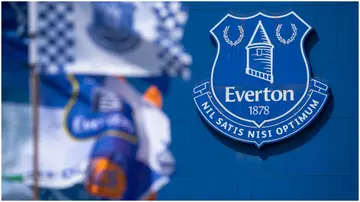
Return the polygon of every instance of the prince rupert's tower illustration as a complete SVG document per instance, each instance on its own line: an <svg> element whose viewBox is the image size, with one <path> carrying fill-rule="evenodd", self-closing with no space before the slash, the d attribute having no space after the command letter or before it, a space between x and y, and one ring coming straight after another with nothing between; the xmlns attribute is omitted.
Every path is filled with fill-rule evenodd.
<svg viewBox="0 0 360 202"><path fill-rule="evenodd" d="M274 82L273 71L273 49L274 47L271 42L269 38L261 21L259 21L252 36L246 48L247 54L247 59L246 74L272 83Z"/></svg>

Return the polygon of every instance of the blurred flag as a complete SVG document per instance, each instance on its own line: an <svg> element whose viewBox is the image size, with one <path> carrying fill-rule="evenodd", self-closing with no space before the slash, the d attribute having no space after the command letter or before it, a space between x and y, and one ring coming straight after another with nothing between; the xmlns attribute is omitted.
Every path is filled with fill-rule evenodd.
<svg viewBox="0 0 360 202"><path fill-rule="evenodd" d="M74 3L64 2L30 2L30 13L29 29L35 36L31 42L30 53L32 62L37 64L40 72L46 74L75 73L86 74L119 75L129 77L144 77L157 76L166 73L171 76L181 76L187 80L191 75L188 67L191 63L192 58L185 50L181 42L183 35L183 29L187 20L188 16L180 2L95 2L91 3L81 2Z"/></svg>
<svg viewBox="0 0 360 202"><path fill-rule="evenodd" d="M87 189L92 195L106 198L119 199L125 191L126 185L128 180L122 169L112 162L111 163L111 158L120 160L122 157L124 159L123 152L117 152L122 156L118 157L115 157L114 148L122 150L124 149L121 146L117 147L116 146L104 154L103 155L105 148L111 145L121 144L121 139L105 136L101 141L108 141L107 145L100 141L98 141L99 146L93 151L92 161L90 169L88 174L89 178L86 183ZM161 93L155 86L150 86L144 95L145 100L149 101L150 103L160 109L162 105L162 100ZM143 183L147 185L148 178L150 175L141 177L142 173L135 173L141 170L147 170L146 168L142 168L135 171L133 171L136 177L136 174L138 179L132 179L139 182L129 182L129 184L135 184L140 182L138 186ZM157 189L152 189L147 192L142 198L148 200L155 200L156 194ZM131 164L131 160L126 159L122 161L123 167L130 167L123 164ZM127 196L125 196L126 199L137 199ZM144 165L139 164L138 167L144 167ZM141 194L143 194L141 190L139 190ZM109 100L106 101L108 104ZM104 103L104 99L102 102Z"/></svg>
<svg viewBox="0 0 360 202"><path fill-rule="evenodd" d="M78 3L52 2L31 2L29 8L29 31L32 37L29 48L30 60L43 75L40 82L40 101L39 186L48 189L55 198L64 198L59 190L74 191L67 189L86 180L86 189L95 196L105 199L146 199L153 198L161 187L168 182L174 167L174 161L168 149L170 142L169 120L159 108L159 100L150 99L151 105L134 89L127 84L112 77L78 76L67 76L63 73L122 75L128 77L145 77L156 76L164 72L171 76L181 76L186 79L191 75L188 66L191 62L191 57L185 51L181 43L183 28L187 19L187 15L180 3L170 2L144 3L140 2ZM18 96L16 100L3 105L3 146L2 179L19 182L32 186L33 165L32 158L33 154L31 110L29 106L27 52L28 42L26 38L19 39L17 35L25 33L28 26L24 20L27 12L23 7L13 7L19 14L18 23L22 25L14 32L3 32L3 53L7 54L2 66L11 67L9 72L3 71L3 83L8 90L4 97ZM15 93L14 86L20 86L27 93ZM18 66L25 69L21 74L18 70ZM61 74L54 77L48 74Z"/></svg>
<svg viewBox="0 0 360 202"><path fill-rule="evenodd" d="M107 199L141 199L157 191L168 182L174 168L174 161L168 149L170 142L170 122L164 113L152 104L144 99L142 95L126 83L114 77L63 76L42 76L40 84L41 95L39 113L40 118L39 145L39 186L56 189L63 189L85 181L87 190L95 196ZM33 164L32 160L33 150L32 138L28 138L17 149L17 155L12 165L3 170L4 177L21 176L21 180L28 185L33 184L32 172ZM29 130L23 133L31 134Z"/></svg>

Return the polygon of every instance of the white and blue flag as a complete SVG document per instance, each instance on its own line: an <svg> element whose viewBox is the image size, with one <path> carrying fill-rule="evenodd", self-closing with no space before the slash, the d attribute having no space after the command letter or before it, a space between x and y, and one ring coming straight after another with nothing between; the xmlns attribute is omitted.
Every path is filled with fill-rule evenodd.
<svg viewBox="0 0 360 202"><path fill-rule="evenodd" d="M11 40L6 40L6 52L9 56L6 65L12 74L7 77L9 90L18 82L19 70L11 68L14 63L24 66L25 77L29 77L28 63L34 64L40 74L39 139L39 184L42 194L45 189L55 194L44 198L74 199L62 194L63 190L85 183L85 190L97 198L106 199L144 199L150 194L155 193L168 182L174 168L174 160L168 148L171 141L170 132L170 121L162 111L145 100L142 94L128 84L112 76L116 75L126 77L153 77L165 73L171 76L180 76L186 79L191 75L188 67L191 63L191 57L181 44L183 29L188 17L186 12L180 3L172 2L143 3L139 2L77 3L55 2L30 2L28 8L29 23L22 24L24 29L29 28L31 39L24 38L21 43L21 50L17 50ZM33 186L33 163L32 112L29 100L22 102L11 101L3 105L3 139L5 143L2 152L4 157L2 175L4 181L16 181L27 186ZM28 83L21 86L28 89ZM27 99L30 95L28 90Z"/></svg>
<svg viewBox="0 0 360 202"><path fill-rule="evenodd" d="M31 41L30 52L31 61L36 64L40 72L46 74L57 74L64 73L87 74L116 75L131 77L147 77L161 75L165 73L171 76L180 76L186 79L190 77L190 71L188 67L192 63L192 58L185 50L181 42L183 35L183 31L188 15L181 4L177 2L158 2L154 3L146 2L95 2L91 3L83 2L79 3L57 2L31 2L30 11L29 29L33 37Z"/></svg>

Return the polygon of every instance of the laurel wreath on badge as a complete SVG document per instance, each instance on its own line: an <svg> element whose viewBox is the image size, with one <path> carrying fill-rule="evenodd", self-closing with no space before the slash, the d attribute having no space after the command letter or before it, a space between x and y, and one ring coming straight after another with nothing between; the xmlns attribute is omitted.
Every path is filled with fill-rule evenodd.
<svg viewBox="0 0 360 202"><path fill-rule="evenodd" d="M276 29L276 35L279 41L285 45L289 45L290 43L294 41L297 35L297 29L296 25L291 23L292 31L293 31L292 35L289 39L285 40L286 39L282 38L280 33L282 26L282 24L278 24L277 28Z"/></svg>
<svg viewBox="0 0 360 202"><path fill-rule="evenodd" d="M237 40L233 42L233 41L229 39L228 34L228 33L230 26L226 26L223 32L223 35L225 42L231 46L236 46L240 43L241 43L242 40L244 36L244 30L242 26L238 26L238 31L239 29L240 34Z"/></svg>

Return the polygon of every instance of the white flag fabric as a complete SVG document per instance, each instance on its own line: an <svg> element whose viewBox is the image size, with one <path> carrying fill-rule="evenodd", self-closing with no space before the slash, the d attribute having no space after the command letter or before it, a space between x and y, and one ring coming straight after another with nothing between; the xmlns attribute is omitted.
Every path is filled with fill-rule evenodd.
<svg viewBox="0 0 360 202"><path fill-rule="evenodd" d="M36 37L31 40L30 49L31 62L36 64L40 73L51 74L71 73L84 74L119 75L129 77L145 77L156 76L166 73L171 76L181 76L186 79L191 75L188 67L191 63L191 57L185 50L181 42L183 35L183 31L188 15L181 4L177 2L95 2L91 3L83 2L74 3L62 2L30 2L29 32Z"/></svg>

